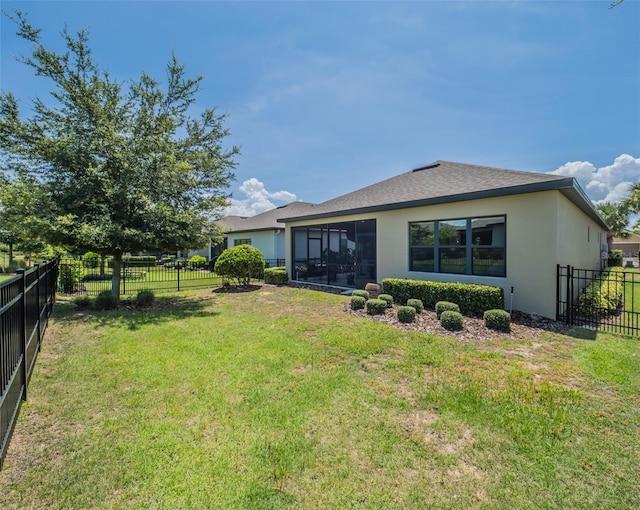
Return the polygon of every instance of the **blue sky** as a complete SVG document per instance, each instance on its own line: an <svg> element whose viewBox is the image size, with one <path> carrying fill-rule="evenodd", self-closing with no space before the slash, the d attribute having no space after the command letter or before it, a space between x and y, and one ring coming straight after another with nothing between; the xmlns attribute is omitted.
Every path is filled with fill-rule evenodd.
<svg viewBox="0 0 640 510"><path fill-rule="evenodd" d="M640 181L640 1L628 0L611 10L609 0L582 1L362 2L335 2L11 1L0 1L3 10L23 9L35 26L43 29L44 44L61 48L60 32L66 22L71 32L90 27L92 48L99 64L119 81L137 77L142 70L161 80L172 50L187 67L188 73L205 77L196 109L213 106L228 115L229 143L241 146L229 213L251 215L292 200L320 202L439 159L529 171L552 172L575 176L592 200L620 200L631 182ZM26 114L34 96L46 97L51 87L11 56L29 53L29 47L16 36L13 23L2 17L0 87L18 96Z"/></svg>

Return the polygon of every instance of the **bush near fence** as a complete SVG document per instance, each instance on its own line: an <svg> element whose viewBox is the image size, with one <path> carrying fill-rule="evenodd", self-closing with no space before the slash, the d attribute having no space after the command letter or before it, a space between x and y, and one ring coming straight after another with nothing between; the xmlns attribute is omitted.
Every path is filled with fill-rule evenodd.
<svg viewBox="0 0 640 510"><path fill-rule="evenodd" d="M382 281L384 293L392 295L395 301L401 304L406 304L408 299L420 299L425 307L434 308L436 303L440 301L447 301L459 304L462 314L481 316L486 310L504 307L504 290L500 287L471 284L388 278Z"/></svg>
<svg viewBox="0 0 640 510"><path fill-rule="evenodd" d="M578 312L587 316L592 316L602 314L612 314L616 312L622 304L624 290L623 273L624 269L618 266L614 266L604 273L600 279L595 280L588 285L580 296L578 302Z"/></svg>

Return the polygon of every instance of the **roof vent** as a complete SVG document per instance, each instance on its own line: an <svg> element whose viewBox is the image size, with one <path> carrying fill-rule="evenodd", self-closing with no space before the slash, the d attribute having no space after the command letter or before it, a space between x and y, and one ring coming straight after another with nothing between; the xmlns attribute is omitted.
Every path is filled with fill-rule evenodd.
<svg viewBox="0 0 640 510"><path fill-rule="evenodd" d="M436 168L437 167L441 165L439 164L441 163L437 162L425 166L416 168L412 170L412 172L416 172L428 169Z"/></svg>

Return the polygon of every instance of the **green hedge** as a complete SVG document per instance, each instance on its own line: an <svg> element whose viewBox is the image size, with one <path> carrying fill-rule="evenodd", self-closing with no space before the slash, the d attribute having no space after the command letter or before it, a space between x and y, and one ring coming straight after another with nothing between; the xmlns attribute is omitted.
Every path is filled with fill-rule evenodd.
<svg viewBox="0 0 640 510"><path fill-rule="evenodd" d="M136 265L143 266L156 265L156 256L124 256L122 260L129 266Z"/></svg>
<svg viewBox="0 0 640 510"><path fill-rule="evenodd" d="M407 302L407 306L413 307L415 309L416 313L420 314L424 310L424 306L421 300L417 299L408 299Z"/></svg>
<svg viewBox="0 0 640 510"><path fill-rule="evenodd" d="M489 310L485 311L483 317L484 323L487 328L499 331L508 332L510 331L510 322L511 318L509 313L502 309L496 309L494 310Z"/></svg>
<svg viewBox="0 0 640 510"><path fill-rule="evenodd" d="M69 294L73 294L79 291L81 281L84 275L84 269L81 261L69 260L59 265L59 273L58 288L61 293Z"/></svg>
<svg viewBox="0 0 640 510"><path fill-rule="evenodd" d="M622 303L624 290L623 277L620 272L624 271L622 267L612 267L602 275L601 279L595 280L585 288L578 301L578 312L584 315L591 316L601 314L611 314L616 312Z"/></svg>
<svg viewBox="0 0 640 510"><path fill-rule="evenodd" d="M608 258L608 267L621 267L623 264L623 260L624 254L623 250L618 249L614 249L609 251Z"/></svg>
<svg viewBox="0 0 640 510"><path fill-rule="evenodd" d="M365 298L365 300L368 300L370 297L369 291L361 289L357 289L353 291L352 292L352 296L359 296Z"/></svg>
<svg viewBox="0 0 640 510"><path fill-rule="evenodd" d="M409 323L414 322L416 315L416 309L412 306L400 306L397 310L397 317L400 322L405 323Z"/></svg>
<svg viewBox="0 0 640 510"><path fill-rule="evenodd" d="M355 310L364 309L366 304L366 300L364 297L360 296L352 296L350 300L350 305L351 309Z"/></svg>
<svg viewBox="0 0 640 510"><path fill-rule="evenodd" d="M458 304L446 301L438 301L435 306L435 309L438 320L444 311L451 311L460 312L460 308Z"/></svg>
<svg viewBox="0 0 640 510"><path fill-rule="evenodd" d="M420 299L425 306L433 309L438 301L447 301L457 303L460 307L461 313L469 315L482 316L483 312L489 309L504 308L504 290L500 287L482 285L403 279L387 278L382 281L384 293L392 295L395 301L401 304L406 304L408 299Z"/></svg>
<svg viewBox="0 0 640 510"><path fill-rule="evenodd" d="M264 279L265 283L270 284L279 285L288 283L289 279L289 276L285 268L277 267L272 268L268 268L264 269Z"/></svg>
<svg viewBox="0 0 640 510"><path fill-rule="evenodd" d="M451 310L446 310L442 312L440 318L440 322L442 326L446 329L450 331L458 331L463 329L463 317L461 313Z"/></svg>
<svg viewBox="0 0 640 510"><path fill-rule="evenodd" d="M365 305L368 314L371 315L384 314L387 307L387 302L383 300L374 298L367 300ZM357 297L362 297L360 296L354 296Z"/></svg>

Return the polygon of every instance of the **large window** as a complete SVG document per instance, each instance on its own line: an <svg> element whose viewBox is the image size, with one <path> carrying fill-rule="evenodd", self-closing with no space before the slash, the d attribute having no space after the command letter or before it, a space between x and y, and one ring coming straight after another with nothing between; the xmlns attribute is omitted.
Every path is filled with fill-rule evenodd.
<svg viewBox="0 0 640 510"><path fill-rule="evenodd" d="M247 239L235 239L234 242L234 246L237 246L246 244L251 245L251 239L249 238L245 238Z"/></svg>
<svg viewBox="0 0 640 510"><path fill-rule="evenodd" d="M353 288L355 286L364 287L365 282L376 281L376 258L375 254L376 240L375 219L368 220L340 222L291 228L293 264L293 279L317 283L341 286Z"/></svg>
<svg viewBox="0 0 640 510"><path fill-rule="evenodd" d="M506 277L505 263L506 243L505 215L495 217L475 218L414 222L409 224L409 248L410 256L409 267L411 271L480 275Z"/></svg>

